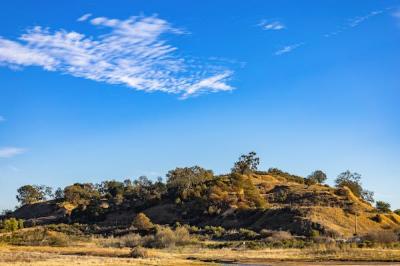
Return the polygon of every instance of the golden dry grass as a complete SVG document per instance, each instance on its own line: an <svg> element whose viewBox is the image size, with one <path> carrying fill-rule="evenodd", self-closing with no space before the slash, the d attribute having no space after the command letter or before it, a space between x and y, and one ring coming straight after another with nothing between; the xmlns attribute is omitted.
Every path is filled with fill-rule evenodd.
<svg viewBox="0 0 400 266"><path fill-rule="evenodd" d="M129 258L129 249L123 248L103 248L92 245L69 247L41 247L19 246L9 246L5 245L0 247L0 266L5 265L42 265L47 266L52 265L56 266L75 265L149 265L174 265L178 266L185 265L214 265L219 262L245 263L261 265L336 265L385 265L390 261L390 265L400 265L400 250L392 249L358 249L354 248L340 249L328 249L324 247L309 249L268 249L258 250L213 249L190 247L163 250L149 249L149 258L137 259ZM359 261L356 263L347 262L344 264L340 263L343 261ZM379 261L372 263L369 261Z"/></svg>
<svg viewBox="0 0 400 266"><path fill-rule="evenodd" d="M175 266L194 265L207 265L208 263L192 260L188 260L180 255L165 251L161 252L156 250L149 250L150 258L129 258L129 249L102 248L90 247L26 247L4 246L0 248L0 265L20 265L49 266L82 265L105 265L109 266L140 265L156 266L157 265Z"/></svg>

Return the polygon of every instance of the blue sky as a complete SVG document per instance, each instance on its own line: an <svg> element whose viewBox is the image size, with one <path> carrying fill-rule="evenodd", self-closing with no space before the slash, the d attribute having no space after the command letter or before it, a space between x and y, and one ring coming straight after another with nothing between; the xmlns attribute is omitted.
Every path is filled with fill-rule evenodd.
<svg viewBox="0 0 400 266"><path fill-rule="evenodd" d="M394 208L400 208L399 180L400 162L400 1L361 0L357 1L234 1L120 1L39 1L31 2L14 0L0 2L0 209L15 207L16 188L24 184L46 184L56 187L84 181L97 182L107 179L121 180L146 175L150 177L163 176L171 168L198 164L219 173L227 172L240 154L254 150L261 156L261 169L276 167L305 176L317 168L327 172L330 184L338 174L348 169L361 173L365 187L376 192L376 199L389 201Z"/></svg>

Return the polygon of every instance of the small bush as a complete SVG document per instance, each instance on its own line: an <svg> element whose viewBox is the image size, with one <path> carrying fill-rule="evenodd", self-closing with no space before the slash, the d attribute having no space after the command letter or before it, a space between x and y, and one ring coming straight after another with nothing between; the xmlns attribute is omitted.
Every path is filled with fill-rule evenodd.
<svg viewBox="0 0 400 266"><path fill-rule="evenodd" d="M117 238L112 237L100 240L99 243L101 246L106 247L125 248L123 247L133 248L142 245L143 241L142 237L138 234L137 234L131 233L133 234L129 234L119 237L115 237Z"/></svg>
<svg viewBox="0 0 400 266"><path fill-rule="evenodd" d="M310 235L312 239L313 238L318 238L320 236L320 232L317 230L312 230Z"/></svg>
<svg viewBox="0 0 400 266"><path fill-rule="evenodd" d="M141 230L148 230L153 228L154 226L150 219L143 213L139 213L134 219L132 225L138 229Z"/></svg>
<svg viewBox="0 0 400 266"><path fill-rule="evenodd" d="M170 227L158 226L156 228L156 233L153 235L148 235L142 238L140 242L144 247L155 248L171 248L177 246L181 246L192 243L194 240L190 235L188 230L185 226L180 226L173 230Z"/></svg>
<svg viewBox="0 0 400 266"><path fill-rule="evenodd" d="M225 233L225 229L223 227L219 226L215 227L216 226L205 226L204 229L206 233L207 234L211 236L212 238L216 238L217 239L223 237L223 236Z"/></svg>
<svg viewBox="0 0 400 266"><path fill-rule="evenodd" d="M242 229L239 229L239 235L240 239L245 240L253 240L257 238L260 235L255 232L249 229L244 228L240 228Z"/></svg>
<svg viewBox="0 0 400 266"><path fill-rule="evenodd" d="M148 250L145 248L139 246L137 247L132 248L131 253L130 251L130 256L133 258L146 258L150 257L149 254Z"/></svg>
<svg viewBox="0 0 400 266"><path fill-rule="evenodd" d="M314 243L323 244L332 244L336 243L335 239L331 238L332 237L322 236L315 236L317 237L313 237L313 241Z"/></svg>
<svg viewBox="0 0 400 266"><path fill-rule="evenodd" d="M273 231L271 235L265 239L269 242L277 242L282 241L289 240L293 239L293 237L290 232L284 231Z"/></svg>
<svg viewBox="0 0 400 266"><path fill-rule="evenodd" d="M6 232L13 232L18 230L24 228L24 221L21 219L17 220L19 219L14 218L10 218L5 220L1 223L1 228Z"/></svg>
<svg viewBox="0 0 400 266"><path fill-rule="evenodd" d="M177 245L183 245L188 244L192 242L192 239L189 232L187 228L182 226L180 226L175 229L176 246Z"/></svg>
<svg viewBox="0 0 400 266"><path fill-rule="evenodd" d="M154 239L149 239L150 241L148 242L151 242L146 244L151 246L149 247L162 248L170 248L175 246L176 242L176 238L175 233L171 228L158 226L157 229L156 233L153 238Z"/></svg>

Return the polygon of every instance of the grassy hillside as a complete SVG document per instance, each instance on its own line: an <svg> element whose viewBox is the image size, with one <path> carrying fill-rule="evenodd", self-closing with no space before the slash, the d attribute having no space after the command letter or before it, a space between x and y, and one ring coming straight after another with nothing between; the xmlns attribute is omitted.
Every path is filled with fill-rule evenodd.
<svg viewBox="0 0 400 266"><path fill-rule="evenodd" d="M84 199L85 195L79 191L64 198L25 205L13 212L10 216L25 220L25 226L64 223L76 223L96 225L98 232L103 232L102 228L129 228L135 216L142 211L153 223L173 225L177 223L201 227L210 226L220 226L228 230L245 228L258 232L264 229L271 230L288 231L295 235L306 236L321 235L339 238L349 238L355 233L357 219L357 233L362 235L372 231L393 230L400 228L400 216L394 213L380 213L372 205L356 196L347 187L335 188L320 184L306 184L305 179L274 170L269 172L261 172L242 174L237 173L207 178L184 189L177 187L170 187L145 180L129 188L129 184L122 185L121 193L104 193ZM116 188L111 185L111 190Z"/></svg>

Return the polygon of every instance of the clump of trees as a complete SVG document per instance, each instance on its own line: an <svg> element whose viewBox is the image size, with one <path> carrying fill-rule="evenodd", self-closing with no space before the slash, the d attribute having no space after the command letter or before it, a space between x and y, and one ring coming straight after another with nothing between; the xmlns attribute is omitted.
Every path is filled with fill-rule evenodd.
<svg viewBox="0 0 400 266"><path fill-rule="evenodd" d="M353 173L348 170L339 175L335 181L336 186L337 188L341 188L346 187L350 189L355 196L360 198L368 202L373 203L374 201L374 193L371 191L365 190L362 185L361 180L361 175L357 173Z"/></svg>
<svg viewBox="0 0 400 266"><path fill-rule="evenodd" d="M90 201L95 199L99 199L100 197L100 192L93 184L89 183L75 183L75 184L65 187L64 192L64 199L72 204L80 206L85 206L89 205Z"/></svg>
<svg viewBox="0 0 400 266"><path fill-rule="evenodd" d="M25 185L18 188L16 197L18 202L22 205L37 203L37 202L44 201L52 197L53 196L52 189L53 188L43 185Z"/></svg>
<svg viewBox="0 0 400 266"><path fill-rule="evenodd" d="M203 191L207 188L205 183L210 180L214 179L214 175L212 170L207 170L199 166L195 166L191 167L177 168L172 170L167 173L167 187L170 191L177 199L181 200L185 200L191 197L200 197Z"/></svg>

